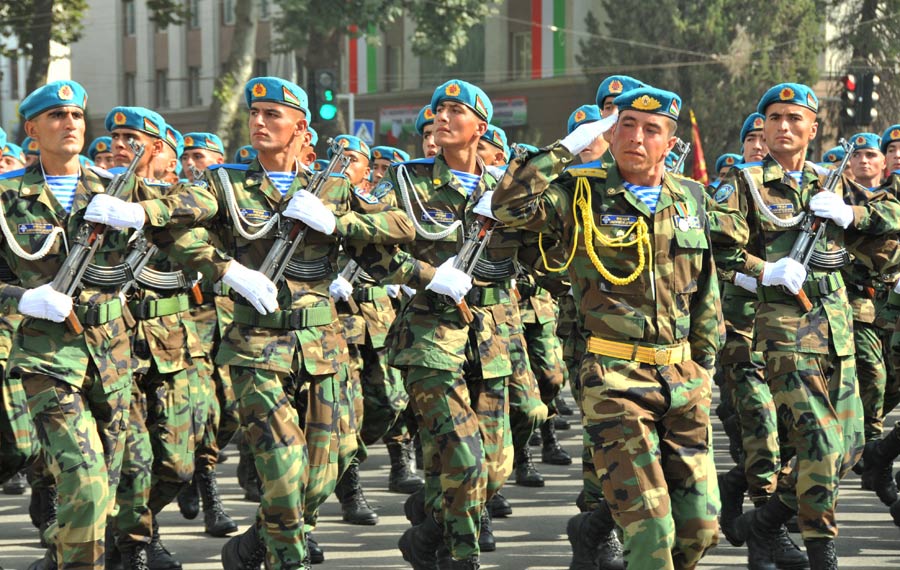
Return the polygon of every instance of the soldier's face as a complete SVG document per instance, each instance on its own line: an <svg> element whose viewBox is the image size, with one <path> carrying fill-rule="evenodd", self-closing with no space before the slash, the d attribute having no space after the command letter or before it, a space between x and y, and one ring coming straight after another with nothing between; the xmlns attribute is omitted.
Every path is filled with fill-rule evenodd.
<svg viewBox="0 0 900 570"><path fill-rule="evenodd" d="M24 163L10 156L2 156L0 159L0 174L24 168Z"/></svg>
<svg viewBox="0 0 900 570"><path fill-rule="evenodd" d="M251 144L256 151L264 153L283 152L298 141L307 141L307 122L303 112L283 105L267 102L257 102L252 104L249 113L249 127Z"/></svg>
<svg viewBox="0 0 900 570"><path fill-rule="evenodd" d="M861 149L853 152L850 159L850 170L852 171L854 178L864 186L871 187L880 184L882 172L885 170L885 157L879 150L871 149Z"/></svg>
<svg viewBox="0 0 900 570"><path fill-rule="evenodd" d="M25 163L26 167L32 166L33 165L38 162L39 156L40 155L31 154L27 154Z"/></svg>
<svg viewBox="0 0 900 570"><path fill-rule="evenodd" d="M384 176L392 163L388 160L383 158L376 158L373 165L372 170L372 182L373 186L377 184Z"/></svg>
<svg viewBox="0 0 900 570"><path fill-rule="evenodd" d="M675 140L671 119L659 115L629 110L625 110L620 114L612 136L610 148L622 173L644 174L663 167L665 157L674 146Z"/></svg>
<svg viewBox="0 0 900 570"><path fill-rule="evenodd" d="M502 166L505 162L505 157L503 151L499 149L495 146L479 138L477 152L486 166Z"/></svg>
<svg viewBox="0 0 900 570"><path fill-rule="evenodd" d="M487 123L475 114L469 107L454 101L444 101L437 105L434 124L435 144L443 149L451 148L460 149L476 146L479 139L486 131Z"/></svg>
<svg viewBox="0 0 900 570"><path fill-rule="evenodd" d="M770 153L774 155L794 155L805 151L810 142L815 138L817 131L816 115L810 110L799 105L788 103L772 103L765 111L766 117L764 127L765 141Z"/></svg>
<svg viewBox="0 0 900 570"><path fill-rule="evenodd" d="M354 187L361 185L369 176L369 161L368 156L354 151L344 153L349 158L350 162L347 168L346 174L349 180Z"/></svg>
<svg viewBox="0 0 900 570"><path fill-rule="evenodd" d="M115 167L127 167L133 160L135 153L128 141L132 141L138 145L143 145L146 149L144 154L137 166L136 171L140 174L144 174L142 171L161 153L163 144L160 139L152 138L148 135L136 130L124 128L118 128L110 133L112 141L111 146Z"/></svg>
<svg viewBox="0 0 900 570"><path fill-rule="evenodd" d="M207 150L197 148L184 151L180 159L184 173L190 181L194 181L191 166L200 172L202 172L212 165L225 163L222 154Z"/></svg>
<svg viewBox="0 0 900 570"><path fill-rule="evenodd" d="M900 169L900 140L889 144L886 149L886 153L885 157L886 161L886 171L890 173L896 170Z"/></svg>
<svg viewBox="0 0 900 570"><path fill-rule="evenodd" d="M152 162L152 172L153 178L162 181L171 181L173 177L177 181L176 169L178 160L177 161L176 152L168 145L164 145L163 150L155 156Z"/></svg>
<svg viewBox="0 0 900 570"><path fill-rule="evenodd" d="M430 158L436 156L441 148L435 143L434 132L434 124L432 123L423 127L423 132L422 149L426 158Z"/></svg>
<svg viewBox="0 0 900 570"><path fill-rule="evenodd" d="M68 106L51 109L25 122L26 134L37 141L42 153L64 156L73 156L78 154L84 145L85 121L83 112L79 107Z"/></svg>
<svg viewBox="0 0 900 570"><path fill-rule="evenodd" d="M107 170L115 166L114 155L110 152L105 152L103 153L97 153L94 159L95 165L99 167Z"/></svg>
<svg viewBox="0 0 900 570"><path fill-rule="evenodd" d="M616 111L616 107L613 103L615 97L609 96L604 98L602 106L600 108L600 114L602 118L605 118L612 114Z"/></svg>
<svg viewBox="0 0 900 570"><path fill-rule="evenodd" d="M759 162L764 158L768 151L765 141L764 135L762 131L753 131L746 136L743 145L743 158L745 163L754 162Z"/></svg>

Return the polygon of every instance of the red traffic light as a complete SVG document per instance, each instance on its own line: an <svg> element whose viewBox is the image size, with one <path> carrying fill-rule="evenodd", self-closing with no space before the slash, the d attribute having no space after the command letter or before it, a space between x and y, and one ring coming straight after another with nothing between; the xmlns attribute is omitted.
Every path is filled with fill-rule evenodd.
<svg viewBox="0 0 900 570"><path fill-rule="evenodd" d="M852 74L848 74L842 77L842 81L844 88L850 91L855 91L857 86L856 77Z"/></svg>

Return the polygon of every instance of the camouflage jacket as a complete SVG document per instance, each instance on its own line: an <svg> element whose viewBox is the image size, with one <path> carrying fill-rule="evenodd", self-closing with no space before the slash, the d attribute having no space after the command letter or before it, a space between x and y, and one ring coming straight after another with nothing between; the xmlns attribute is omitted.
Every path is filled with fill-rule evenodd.
<svg viewBox="0 0 900 570"><path fill-rule="evenodd" d="M329 236L310 230L292 260L319 272L314 279L302 280L286 277L279 285L278 299L281 310L304 310L331 311L330 322L293 329L274 328L247 324L238 313L245 314L253 308L235 293L235 320L226 327L216 359L218 365L235 365L290 372L298 348L307 372L314 375L333 374L347 362L347 348L328 288L336 276L339 240L393 244L411 239L414 230L404 213L386 208L377 195L361 190L353 191L346 177L333 176L324 182L318 198L335 213L336 233ZM171 225L154 236L154 241L163 245L178 244L171 256L215 283L221 279L233 258L253 270L260 266L276 238L278 223L258 239L247 239L237 229L237 223L250 235L262 231L260 226L281 211L295 192L309 185L310 177L306 172L299 172L285 198L268 179L257 159L249 165L223 165L206 170L205 187L190 194L171 195L145 204L149 217ZM220 171L226 174L233 190L234 207L244 221L233 219L229 204L230 197L220 180ZM206 239L204 233L191 230L194 224L202 224L214 239Z"/></svg>
<svg viewBox="0 0 900 570"><path fill-rule="evenodd" d="M768 210L781 219L795 216L806 209L810 198L821 189L828 173L808 164L804 168L799 186L771 156L761 162L734 166L723 179L715 195L716 215L747 226L746 238L738 234L720 230L712 223L716 261L726 271L738 271L757 278L762 274L765 262L774 262L789 254L798 235L797 227L781 228L760 214L746 179L752 180ZM757 350L780 350L827 354L831 345L838 356L853 355L852 316L844 287L838 273L819 270L811 266L806 288L814 307L808 314L779 287L759 287L756 338ZM817 244L817 251L835 251L846 245L855 255L876 260L884 255L884 240L873 240L869 236L895 232L900 228L900 203L886 194L883 198L863 205L853 205L854 219L847 231L829 222L823 243ZM843 177L837 191L845 195L856 191L856 185Z"/></svg>
<svg viewBox="0 0 900 570"><path fill-rule="evenodd" d="M564 170L574 158L565 148L557 144L531 156L514 159L493 196L493 210L497 218L510 225L548 234L570 248L576 243L577 251L569 270L581 326L587 333L603 339L629 343L638 342L660 345L689 341L693 360L711 370L724 335L717 282L705 222L702 188L695 182L666 173L655 214L624 186L616 166L605 169L591 164ZM595 230L608 238L623 237L631 226L643 219L648 228L653 253L646 266L631 283L616 285L602 276L589 257L584 243L581 220L576 224L573 199L577 179L583 177L589 185L590 208ZM595 237L593 247L601 263L613 276L622 277L633 274L638 266L639 253L635 247L610 248Z"/></svg>

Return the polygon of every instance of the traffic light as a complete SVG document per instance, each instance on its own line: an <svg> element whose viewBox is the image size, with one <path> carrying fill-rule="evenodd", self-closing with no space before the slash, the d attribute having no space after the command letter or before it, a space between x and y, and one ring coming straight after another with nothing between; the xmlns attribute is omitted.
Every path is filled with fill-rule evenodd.
<svg viewBox="0 0 900 570"><path fill-rule="evenodd" d="M878 112L875 106L879 99L879 95L876 90L877 87L880 83L880 77L874 72L863 74L859 91L858 124L863 125L869 125L877 118Z"/></svg>
<svg viewBox="0 0 900 570"><path fill-rule="evenodd" d="M318 120L327 122L335 119L337 115L337 102L335 90L336 82L336 78L334 72L330 70L320 70L314 73L314 85L312 90L313 98L313 112Z"/></svg>
<svg viewBox="0 0 900 570"><path fill-rule="evenodd" d="M858 89L858 83L855 75L848 73L841 78L842 87L841 104L841 118L845 121L855 125L857 119Z"/></svg>

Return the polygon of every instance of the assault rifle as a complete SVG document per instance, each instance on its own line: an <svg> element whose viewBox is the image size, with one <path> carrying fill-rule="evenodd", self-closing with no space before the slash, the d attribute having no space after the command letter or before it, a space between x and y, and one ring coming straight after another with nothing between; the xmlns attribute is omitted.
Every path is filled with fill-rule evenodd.
<svg viewBox="0 0 900 570"><path fill-rule="evenodd" d="M363 269L359 266L357 262L352 259L350 259L340 273L341 278L342 277L353 286L363 273ZM358 313L360 308L351 295L346 302L350 306L352 313Z"/></svg>
<svg viewBox="0 0 900 570"><path fill-rule="evenodd" d="M678 158L669 171L678 174L686 159L691 149L691 143L686 142L681 139L676 137L676 141L673 150L678 156Z"/></svg>
<svg viewBox="0 0 900 570"><path fill-rule="evenodd" d="M74 243L57 274L51 283L52 289L72 297L81 285L84 274L103 242L105 232L108 226L98 223L84 222L78 229ZM145 146L135 143L133 139L129 139L129 143L134 153L134 157L124 172L117 174L105 192L114 197L119 197L128 181L132 179L138 163L145 153ZM66 322L70 330L76 334L81 334L84 330L74 311L67 317Z"/></svg>
<svg viewBox="0 0 900 570"><path fill-rule="evenodd" d="M457 255L453 267L463 272L471 278L477 262L491 238L496 220L485 216L478 216L469 226L464 242ZM456 305L461 317L466 324L471 324L474 318L464 297Z"/></svg>

